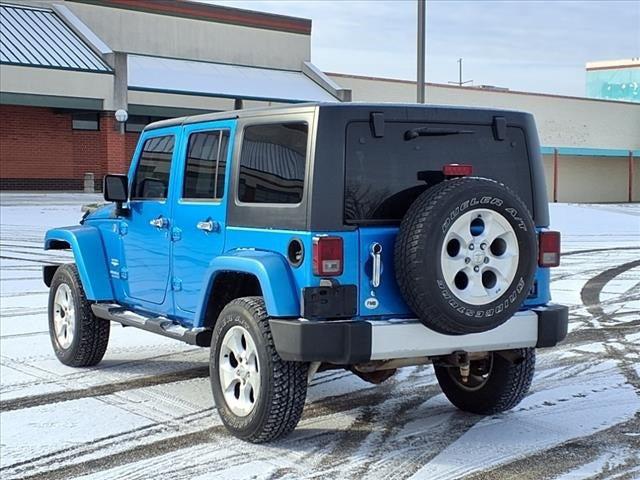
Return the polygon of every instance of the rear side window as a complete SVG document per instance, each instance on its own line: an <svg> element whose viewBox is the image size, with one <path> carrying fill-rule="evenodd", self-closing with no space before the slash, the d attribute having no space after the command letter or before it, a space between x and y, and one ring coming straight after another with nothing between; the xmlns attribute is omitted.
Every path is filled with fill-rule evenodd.
<svg viewBox="0 0 640 480"><path fill-rule="evenodd" d="M131 196L132 200L156 199L164 199L167 197L172 156L174 148L174 135L151 138L145 141L140 157L133 183Z"/></svg>
<svg viewBox="0 0 640 480"><path fill-rule="evenodd" d="M229 134L228 130L216 130L218 131L201 132L193 134L189 137L183 189L183 198L204 200L211 199L220 199L224 197L225 172Z"/></svg>
<svg viewBox="0 0 640 480"><path fill-rule="evenodd" d="M256 125L247 127L244 132L240 161L238 192L238 198L241 202L254 203L294 204L302 202L306 164L306 157L308 137L308 124L304 122L294 122L290 123Z"/></svg>

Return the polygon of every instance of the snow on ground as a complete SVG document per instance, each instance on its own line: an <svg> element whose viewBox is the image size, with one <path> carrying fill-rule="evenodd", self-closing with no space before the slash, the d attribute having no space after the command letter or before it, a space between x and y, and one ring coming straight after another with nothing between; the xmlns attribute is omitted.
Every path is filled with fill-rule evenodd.
<svg viewBox="0 0 640 480"><path fill-rule="evenodd" d="M211 398L208 381L207 351L137 330L113 325L109 349L101 365L88 369L71 369L56 361L49 342L47 322L47 290L41 279L41 265L70 261L66 252L43 252L42 237L47 228L78 223L81 205L100 198L81 194L1 194L0 199L0 474L2 478L36 478L139 479L160 476L164 478L431 478L448 479L535 478L556 479L599 478L640 478L640 205L551 205L552 228L563 231L563 261L551 276L554 301L571 305L570 336L559 348L538 351L537 371L530 395L511 412L484 418L455 410L441 394L430 366L407 368L382 385L373 386L342 370L320 373L311 384L303 420L291 437L269 445L248 445L229 436L221 425Z"/></svg>

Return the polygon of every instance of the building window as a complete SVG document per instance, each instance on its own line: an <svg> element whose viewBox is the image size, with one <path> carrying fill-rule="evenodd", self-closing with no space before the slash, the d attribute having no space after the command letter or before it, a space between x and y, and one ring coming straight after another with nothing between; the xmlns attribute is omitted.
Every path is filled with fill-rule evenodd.
<svg viewBox="0 0 640 480"><path fill-rule="evenodd" d="M72 129L77 130L86 130L95 131L99 130L99 112L77 112L72 114Z"/></svg>
<svg viewBox="0 0 640 480"><path fill-rule="evenodd" d="M256 203L296 204L301 202L303 193L306 164L306 158L308 135L308 124L304 122L257 125L247 127L244 132L240 162L240 168L238 190L238 198L241 202Z"/></svg>
<svg viewBox="0 0 640 480"><path fill-rule="evenodd" d="M174 135L151 138L145 141L138 163L136 173L133 182L131 200L145 200L152 199L161 200L167 197L171 165L172 156L174 148Z"/></svg>
<svg viewBox="0 0 640 480"><path fill-rule="evenodd" d="M189 140L184 179L183 198L203 200L220 199L224 197L225 174L229 133L226 129L217 131L201 132L190 135Z"/></svg>
<svg viewBox="0 0 640 480"><path fill-rule="evenodd" d="M142 132L147 125L156 121L162 120L166 117L158 117L138 115L130 115L127 120L125 127L125 132L138 133Z"/></svg>

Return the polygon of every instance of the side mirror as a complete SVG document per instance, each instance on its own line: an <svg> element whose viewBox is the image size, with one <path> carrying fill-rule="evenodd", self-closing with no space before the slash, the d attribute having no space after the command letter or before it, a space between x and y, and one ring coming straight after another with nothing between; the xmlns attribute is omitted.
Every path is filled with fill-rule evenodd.
<svg viewBox="0 0 640 480"><path fill-rule="evenodd" d="M116 202L116 215L125 215L128 210L121 205L128 200L128 178L126 175L108 174L104 176L103 187L103 192L105 200L109 202Z"/></svg>

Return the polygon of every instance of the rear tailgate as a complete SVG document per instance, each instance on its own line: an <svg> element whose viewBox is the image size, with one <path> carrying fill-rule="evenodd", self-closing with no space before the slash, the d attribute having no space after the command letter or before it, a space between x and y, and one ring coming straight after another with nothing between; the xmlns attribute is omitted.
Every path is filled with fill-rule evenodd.
<svg viewBox="0 0 640 480"><path fill-rule="evenodd" d="M360 260L359 283L359 311L361 316L375 316L392 315L397 316L410 315L411 311L403 300L395 279L394 260L394 247L398 226L383 226L381 227L359 227L359 256ZM373 285L373 257L371 251L374 244L380 245L382 249L380 253L381 263L381 275L378 288Z"/></svg>
<svg viewBox="0 0 640 480"><path fill-rule="evenodd" d="M524 131L517 127L507 127L505 140L495 139L492 125L402 122L386 121L382 138L374 136L369 122L356 121L348 124L346 133L345 192L344 219L347 224L357 225L359 233L360 277L359 282L359 311L361 316L393 315L398 316L411 314L401 295L395 280L394 263L394 245L399 223L414 199L428 187L429 172L441 172L444 164L472 164L474 175L493 179L505 184L518 194L531 211L533 202L532 183ZM375 243L381 246L382 271L379 285L374 287L372 247ZM407 132L425 127L444 134L408 138Z"/></svg>

